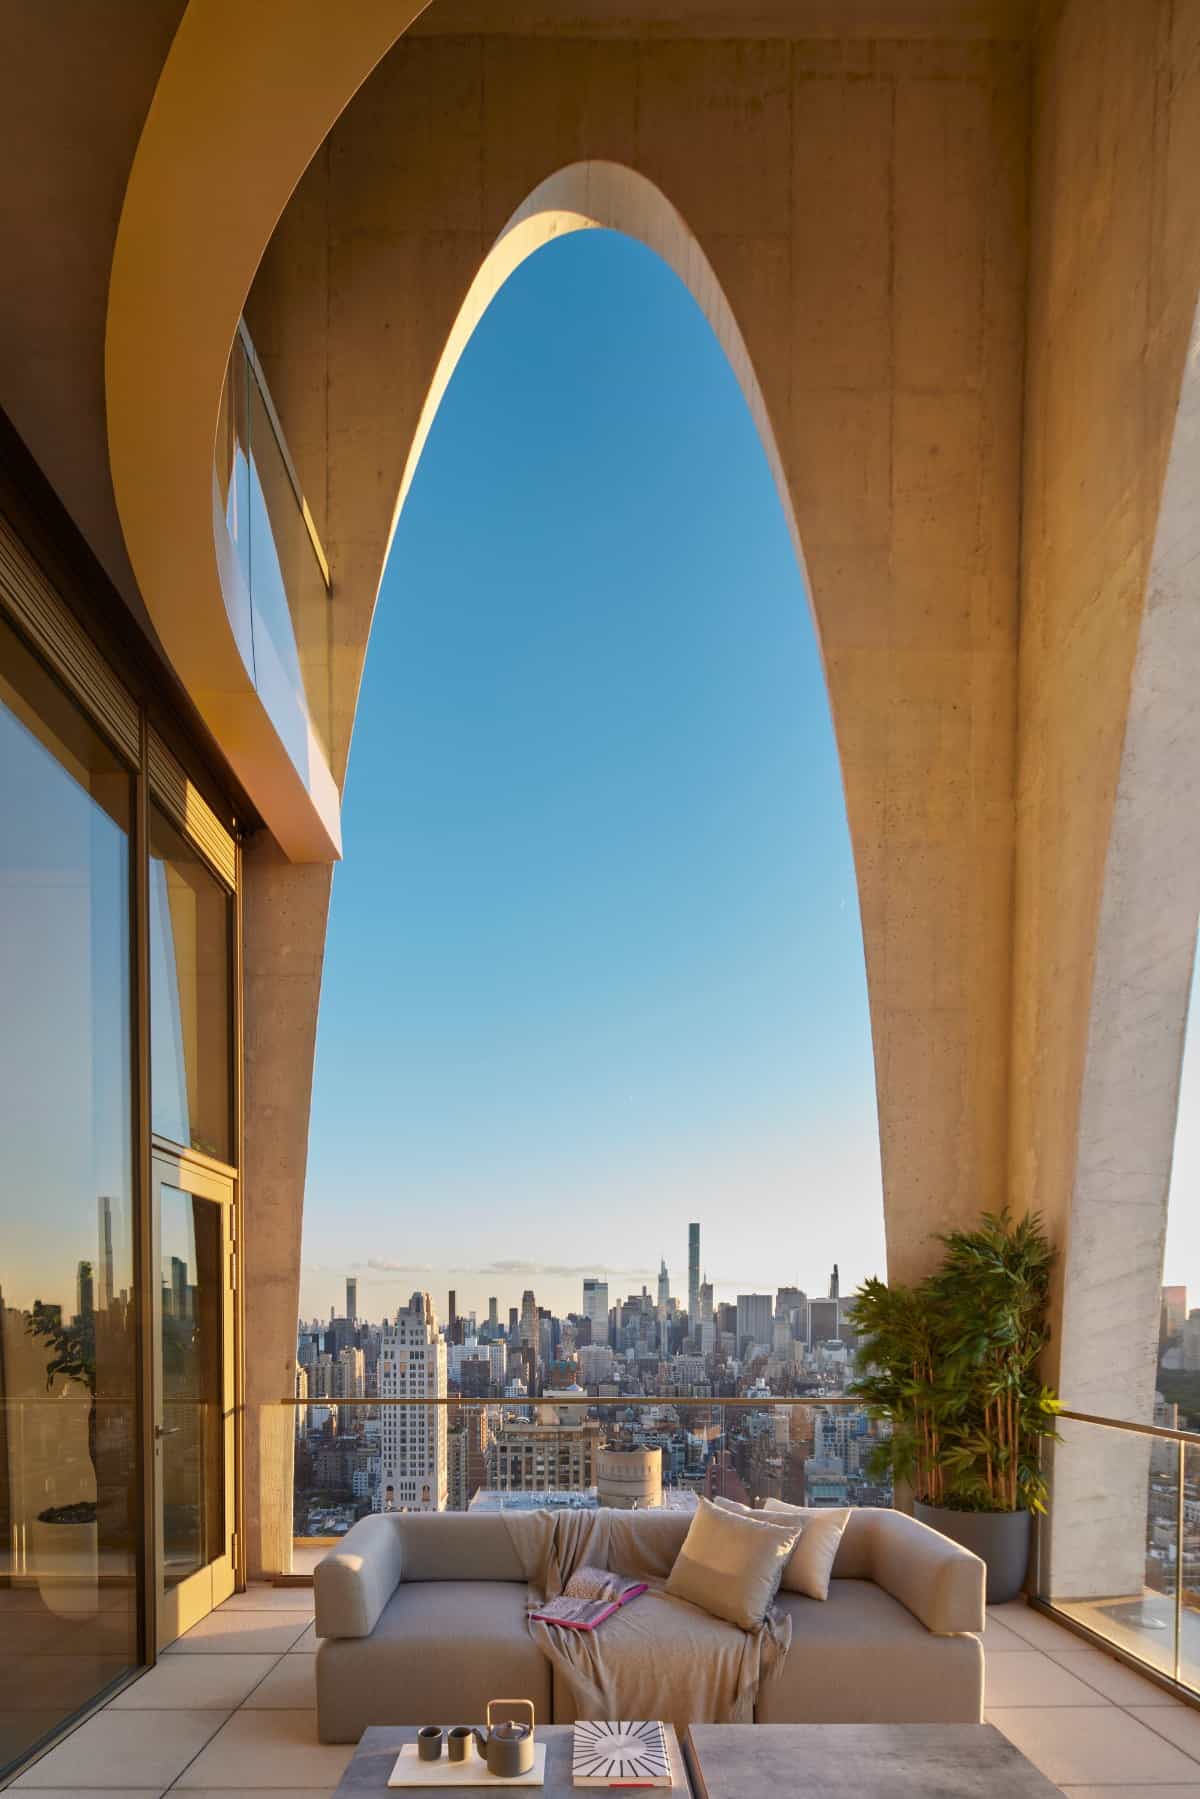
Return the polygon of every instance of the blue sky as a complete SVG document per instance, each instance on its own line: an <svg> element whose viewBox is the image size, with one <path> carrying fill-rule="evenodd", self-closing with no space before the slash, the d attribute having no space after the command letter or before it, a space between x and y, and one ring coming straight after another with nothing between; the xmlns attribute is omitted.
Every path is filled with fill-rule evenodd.
<svg viewBox="0 0 1200 1799"><path fill-rule="evenodd" d="M835 1256L847 1284L884 1267L877 1136L861 934L840 778L814 630L782 509L741 390L690 295L649 251L611 233L585 232L554 243L526 262L500 292L465 351L435 421L400 521L374 625L344 802L345 860L336 873L318 1044L305 1223L304 1313L328 1310L357 1271L360 1312L381 1317L418 1285L482 1310L493 1292L505 1310L531 1284L544 1304L577 1308L581 1274L609 1270L613 1288L638 1290L666 1255L675 1293L686 1294L686 1222L701 1219L703 1259L721 1297L792 1281L822 1292Z"/></svg>

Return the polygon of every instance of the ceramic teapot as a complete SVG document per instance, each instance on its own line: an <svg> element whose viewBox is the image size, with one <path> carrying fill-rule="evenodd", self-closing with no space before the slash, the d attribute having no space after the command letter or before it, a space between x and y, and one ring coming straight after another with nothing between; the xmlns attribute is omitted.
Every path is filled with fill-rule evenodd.
<svg viewBox="0 0 1200 1799"><path fill-rule="evenodd" d="M533 1703L527 1700L501 1700L488 1701L486 1712L486 1730L475 1729L475 1737L489 1774L510 1779L529 1772L535 1764L535 1713ZM492 1725L492 1708L504 1706L528 1708L529 1724L505 1721Z"/></svg>

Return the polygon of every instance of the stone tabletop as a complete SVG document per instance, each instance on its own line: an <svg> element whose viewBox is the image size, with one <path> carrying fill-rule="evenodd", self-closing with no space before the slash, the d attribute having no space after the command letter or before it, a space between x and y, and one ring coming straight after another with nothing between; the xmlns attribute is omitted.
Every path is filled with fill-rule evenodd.
<svg viewBox="0 0 1200 1799"><path fill-rule="evenodd" d="M991 1725L777 1725L692 1725L684 1744L695 1799L871 1799L1059 1799L1059 1790Z"/></svg>
<svg viewBox="0 0 1200 1799"><path fill-rule="evenodd" d="M377 1726L366 1729L333 1799L349 1795L403 1793L406 1799L445 1799L447 1788L410 1787L402 1789L388 1789L387 1782L402 1744L415 1741L418 1726ZM573 1799L576 1792L571 1778L573 1730L571 1725L537 1725L536 1738L547 1745L545 1784L540 1788L519 1788L515 1790L540 1795L544 1799ZM690 1798L691 1792L684 1769L683 1758L671 1726L666 1727L675 1769L675 1784L669 1791ZM463 1788L464 1799L486 1799L488 1787ZM495 1787L501 1790L507 1783L497 1778Z"/></svg>

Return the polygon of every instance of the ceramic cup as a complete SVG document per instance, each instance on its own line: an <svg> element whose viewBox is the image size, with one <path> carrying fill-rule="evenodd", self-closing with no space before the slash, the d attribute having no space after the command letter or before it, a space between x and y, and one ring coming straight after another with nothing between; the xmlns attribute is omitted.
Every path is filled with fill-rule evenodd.
<svg viewBox="0 0 1200 1799"><path fill-rule="evenodd" d="M473 1727L464 1725L451 1728L447 1735L447 1749L450 1762L464 1763L475 1759L477 1751Z"/></svg>
<svg viewBox="0 0 1200 1799"><path fill-rule="evenodd" d="M418 1730L417 1743L419 1760L430 1762L438 1760L442 1755L443 1735L441 1727L431 1725L422 1727Z"/></svg>

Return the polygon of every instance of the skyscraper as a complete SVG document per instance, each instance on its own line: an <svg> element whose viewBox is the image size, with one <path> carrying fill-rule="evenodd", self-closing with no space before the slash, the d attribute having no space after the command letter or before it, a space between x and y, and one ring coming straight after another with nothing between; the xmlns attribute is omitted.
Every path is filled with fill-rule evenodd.
<svg viewBox="0 0 1200 1799"><path fill-rule="evenodd" d="M694 1339L698 1338L699 1328L700 1248L700 1222L693 1222L689 1224L688 1241L688 1329Z"/></svg>
<svg viewBox="0 0 1200 1799"><path fill-rule="evenodd" d="M538 1311L534 1291L527 1289L523 1291L520 1311L519 1340L522 1348L533 1348L536 1352L538 1345Z"/></svg>
<svg viewBox="0 0 1200 1799"><path fill-rule="evenodd" d="M737 1340L739 1357L757 1345L770 1348L773 1340L773 1302L770 1294L738 1294L737 1299Z"/></svg>
<svg viewBox="0 0 1200 1799"><path fill-rule="evenodd" d="M825 1342L838 1339L840 1332L840 1303L836 1297L814 1298L809 1301L809 1341L814 1348Z"/></svg>
<svg viewBox="0 0 1200 1799"><path fill-rule="evenodd" d="M346 1304L345 1316L350 1323L355 1324L357 1317L357 1278L348 1276L346 1280Z"/></svg>
<svg viewBox="0 0 1200 1799"><path fill-rule="evenodd" d="M778 1288L775 1304L775 1317L777 1322L782 1319L788 1321L792 1339L806 1342L808 1338L808 1300L805 1291L794 1286L787 1286Z"/></svg>
<svg viewBox="0 0 1200 1799"><path fill-rule="evenodd" d="M596 1278L585 1278L583 1282L583 1314L591 1321L592 1333L592 1344L608 1344L609 1299L607 1281Z"/></svg>
<svg viewBox="0 0 1200 1799"><path fill-rule="evenodd" d="M490 1296L488 1302L488 1325L493 1330L498 1329L498 1298L495 1296Z"/></svg>
<svg viewBox="0 0 1200 1799"><path fill-rule="evenodd" d="M660 1318L666 1315L670 1294L669 1274L664 1257L660 1261L660 1269L658 1279L657 1303Z"/></svg>
<svg viewBox="0 0 1200 1799"><path fill-rule="evenodd" d="M446 1510L448 1502L447 1416L445 1406L382 1406L381 1411L381 1478L377 1505L382 1510ZM380 1358L380 1393L383 1398L445 1398L448 1390L446 1344L441 1337L430 1295L415 1291L407 1309L398 1310L394 1325L383 1328Z"/></svg>
<svg viewBox="0 0 1200 1799"><path fill-rule="evenodd" d="M98 1200L99 1265L98 1272L98 1308L102 1311L107 1311L114 1297L114 1266L112 1220L112 1199L103 1195Z"/></svg>
<svg viewBox="0 0 1200 1799"><path fill-rule="evenodd" d="M840 1290L839 1271L838 1264L835 1262L832 1269L829 1291L829 1298L835 1300L840 1299Z"/></svg>

